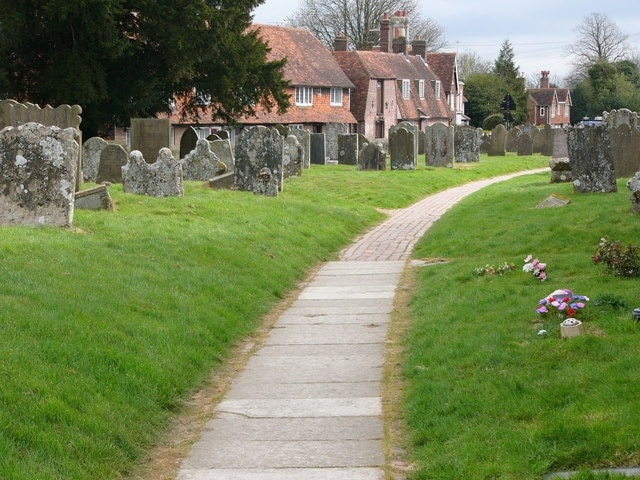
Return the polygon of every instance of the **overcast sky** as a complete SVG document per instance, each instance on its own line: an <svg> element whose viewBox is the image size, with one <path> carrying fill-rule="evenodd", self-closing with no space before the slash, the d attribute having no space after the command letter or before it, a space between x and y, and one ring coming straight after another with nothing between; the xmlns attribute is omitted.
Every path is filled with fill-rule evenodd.
<svg viewBox="0 0 640 480"><path fill-rule="evenodd" d="M432 18L443 27L446 37L450 44L449 51L471 51L492 62L497 58L502 42L508 39L513 47L516 63L525 77L538 76L541 70L550 70L552 79L563 79L570 71L570 60L566 54L566 47L578 37L574 29L591 13L602 13L615 23L623 32L629 35L629 43L636 51L640 52L640 0L529 0L525 2L515 2L511 0L420 0L423 16ZM284 24L285 18L298 7L299 2L294 0L267 0L254 13L254 23Z"/></svg>

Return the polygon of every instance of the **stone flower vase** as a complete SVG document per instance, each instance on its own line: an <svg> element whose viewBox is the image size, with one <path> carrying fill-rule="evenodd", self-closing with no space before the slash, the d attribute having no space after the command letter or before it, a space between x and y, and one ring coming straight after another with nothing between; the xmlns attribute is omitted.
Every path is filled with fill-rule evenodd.
<svg viewBox="0 0 640 480"><path fill-rule="evenodd" d="M560 324L561 334L561 338L569 338L585 334L584 333L584 328L582 322L574 318L567 318Z"/></svg>

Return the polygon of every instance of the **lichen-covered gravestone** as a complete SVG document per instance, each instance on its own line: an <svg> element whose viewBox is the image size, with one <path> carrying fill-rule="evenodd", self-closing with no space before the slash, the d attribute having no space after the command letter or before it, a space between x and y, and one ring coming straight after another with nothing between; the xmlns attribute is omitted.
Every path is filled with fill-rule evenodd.
<svg viewBox="0 0 640 480"><path fill-rule="evenodd" d="M599 125L586 128L574 127L570 128L568 134L568 149L572 172L574 189L576 193L595 192L609 193L617 191L617 187L609 132L606 125Z"/></svg>
<svg viewBox="0 0 640 480"><path fill-rule="evenodd" d="M520 133L517 139L517 145L516 150L518 156L531 156L533 153L533 139L529 133Z"/></svg>
<svg viewBox="0 0 640 480"><path fill-rule="evenodd" d="M401 127L393 126L389 132L389 150L391 166L391 170L416 170L416 163L417 155L415 137L414 131L408 129L403 126Z"/></svg>
<svg viewBox="0 0 640 480"><path fill-rule="evenodd" d="M107 147L108 143L103 139L99 137L92 137L85 141L82 147L83 177L85 181L91 182L95 182L97 178L100 161L100 157L103 149Z"/></svg>
<svg viewBox="0 0 640 480"><path fill-rule="evenodd" d="M135 150L130 153L128 163L122 167L122 174L125 192L152 196L156 197L179 196L184 196L182 172L181 166L173 157L170 148L162 148L159 152L157 159L154 163L148 165L140 151Z"/></svg>
<svg viewBox="0 0 640 480"><path fill-rule="evenodd" d="M338 134L338 158L339 164L348 165L356 165L358 158L358 134L347 134Z"/></svg>
<svg viewBox="0 0 640 480"><path fill-rule="evenodd" d="M482 130L469 126L456 126L454 129L454 144L455 160L458 162L463 163L480 162L480 145L482 137Z"/></svg>
<svg viewBox="0 0 640 480"><path fill-rule="evenodd" d="M196 141L196 147L192 150L179 161L182 168L183 180L191 180L206 181L225 172L226 167L211 150L209 141L205 139L201 139Z"/></svg>
<svg viewBox="0 0 640 480"><path fill-rule="evenodd" d="M264 167L268 168L272 177L273 181L277 182L278 189L282 191L283 179L283 138L276 129L269 128L262 126L253 126L244 130L236 139L235 172L235 184L238 190L253 191L258 180L258 175Z"/></svg>
<svg viewBox="0 0 640 480"><path fill-rule="evenodd" d="M327 123L325 126L326 154L329 160L334 161L339 161L339 151L338 136L341 134L345 134L349 133L349 125L342 123Z"/></svg>
<svg viewBox="0 0 640 480"><path fill-rule="evenodd" d="M359 153L358 170L372 170L374 171L379 170L383 171L386 170L386 153L383 149L381 144L376 144L372 142L364 143L361 147Z"/></svg>
<svg viewBox="0 0 640 480"><path fill-rule="evenodd" d="M609 127L609 133L611 140L611 144L615 174L617 178L628 178L634 175L640 168L640 129L636 128L622 122L619 126Z"/></svg>
<svg viewBox="0 0 640 480"><path fill-rule="evenodd" d="M62 129L30 122L17 127L7 127L0 132L0 225L39 225L72 226L74 207L74 195L80 145L75 140L79 134L75 128Z"/></svg>
<svg viewBox="0 0 640 480"><path fill-rule="evenodd" d="M222 162L226 167L226 172L233 172L235 165L235 161L232 147L230 141L227 137L226 139L208 140L211 151L214 153L221 163Z"/></svg>
<svg viewBox="0 0 640 480"><path fill-rule="evenodd" d="M640 210L640 171L639 171L628 181L627 186L631 193L630 199L632 204L632 212L637 214Z"/></svg>
<svg viewBox="0 0 640 480"><path fill-rule="evenodd" d="M284 140L283 149L283 179L302 175L302 171L304 158L304 150L302 145L298 141L297 137L290 135Z"/></svg>
<svg viewBox="0 0 640 480"><path fill-rule="evenodd" d="M427 166L440 167L452 167L454 160L454 127L439 122L426 128L426 146L425 153Z"/></svg>
<svg viewBox="0 0 640 480"><path fill-rule="evenodd" d="M292 135L296 137L298 141L303 148L303 163L302 168L305 169L310 168L311 156L311 146L310 133L306 129L298 128L290 128L288 135Z"/></svg>

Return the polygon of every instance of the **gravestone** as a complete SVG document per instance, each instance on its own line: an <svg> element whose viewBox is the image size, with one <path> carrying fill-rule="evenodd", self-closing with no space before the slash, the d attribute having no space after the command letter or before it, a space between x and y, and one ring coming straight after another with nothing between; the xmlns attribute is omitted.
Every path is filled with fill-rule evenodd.
<svg viewBox="0 0 640 480"><path fill-rule="evenodd" d="M504 125L498 124L491 132L491 138L488 153L489 156L506 156L506 139L507 131Z"/></svg>
<svg viewBox="0 0 640 480"><path fill-rule="evenodd" d="M417 161L415 135L414 131L410 130L403 126L392 126L389 131L389 150L391 166L391 170L412 170L416 169Z"/></svg>
<svg viewBox="0 0 640 480"><path fill-rule="evenodd" d="M143 118L131 118L131 150L137 150L141 152L143 157L149 161L158 157L160 149L165 148L169 148L171 143L171 127L169 119Z"/></svg>
<svg viewBox="0 0 640 480"><path fill-rule="evenodd" d="M270 196L274 197L278 195L279 188L278 183L276 179L272 174L271 170L267 167L263 167L258 173L255 181L253 185L253 194L259 194L265 196Z"/></svg>
<svg viewBox="0 0 640 480"><path fill-rule="evenodd" d="M85 141L82 147L83 171L83 175L84 181L91 182L95 182L97 178L100 161L101 152L108 144L105 140L99 137L92 137Z"/></svg>
<svg viewBox="0 0 640 480"><path fill-rule="evenodd" d="M311 133L310 136L310 164L326 165L325 136L323 133Z"/></svg>
<svg viewBox="0 0 640 480"><path fill-rule="evenodd" d="M600 125L587 128L573 127L568 130L568 149L572 172L574 189L576 193L595 192L617 192L617 187L609 133L607 125Z"/></svg>
<svg viewBox="0 0 640 480"><path fill-rule="evenodd" d="M221 137L214 133L212 133L205 137L206 139L207 140L211 142L219 140L221 140Z"/></svg>
<svg viewBox="0 0 640 480"><path fill-rule="evenodd" d="M640 129L632 127L625 123L621 123L615 127L609 127L609 133L611 140L612 153L616 178L628 178L633 176L636 172L640 170Z"/></svg>
<svg viewBox="0 0 640 480"><path fill-rule="evenodd" d="M349 125L342 123L327 123L325 126L326 155L329 160L334 161L339 161L339 152L338 135L349 133Z"/></svg>
<svg viewBox="0 0 640 480"><path fill-rule="evenodd" d="M483 154L488 154L489 151L491 146L491 136L483 132L483 133L481 137L480 148L480 153Z"/></svg>
<svg viewBox="0 0 640 480"><path fill-rule="evenodd" d="M562 207L566 206L571 203L570 199L564 198L554 194L552 194L544 200L537 205L536 208L551 208Z"/></svg>
<svg viewBox="0 0 640 480"><path fill-rule="evenodd" d="M82 209L91 210L114 210L115 208L112 200L106 185L99 185L92 188L75 192L74 199L74 210Z"/></svg>
<svg viewBox="0 0 640 480"><path fill-rule="evenodd" d="M358 134L347 134L338 134L338 160L340 164L349 165L357 165L358 161Z"/></svg>
<svg viewBox="0 0 640 480"><path fill-rule="evenodd" d="M411 122L407 121L403 121L393 126L392 126L390 130L394 128L404 128L413 133L414 137L414 149L415 155L414 162L417 167L417 159L419 148L419 130L417 126ZM377 141L383 141L382 139ZM387 145L387 150L389 150L388 147Z"/></svg>
<svg viewBox="0 0 640 480"><path fill-rule="evenodd" d="M541 155L552 156L553 153L555 134L561 130L555 128L551 128L547 123L541 131L542 139L543 139L541 147Z"/></svg>
<svg viewBox="0 0 640 480"><path fill-rule="evenodd" d="M230 142L230 135L229 131L225 130L220 130L216 132L216 135L222 140L229 140Z"/></svg>
<svg viewBox="0 0 640 480"><path fill-rule="evenodd" d="M458 162L463 163L480 162L480 144L482 136L482 129L475 128L470 126L456 126L454 129L454 144L455 160Z"/></svg>
<svg viewBox="0 0 640 480"><path fill-rule="evenodd" d="M290 128L288 135L292 135L296 137L303 149L303 153L304 157L303 159L302 168L305 169L310 168L311 150L310 132L306 130L301 128Z"/></svg>
<svg viewBox="0 0 640 480"><path fill-rule="evenodd" d="M426 132L422 131L423 130L418 130L417 134L418 136L418 155L422 155L426 154L426 144L427 140L426 136Z"/></svg>
<svg viewBox="0 0 640 480"><path fill-rule="evenodd" d="M233 172L235 167L235 163L233 151L229 139L219 139L217 140L209 140L209 144L211 151L215 154L219 161L225 165L227 172Z"/></svg>
<svg viewBox="0 0 640 480"><path fill-rule="evenodd" d="M122 167L122 174L124 187L124 191L128 193L141 194L156 197L179 196L184 196L183 181L181 165L173 157L170 148L162 148L159 152L156 161L150 164L146 162L140 151L132 151L129 156L129 160L126 165Z"/></svg>
<svg viewBox="0 0 640 480"><path fill-rule="evenodd" d="M206 181L226 171L226 165L222 163L216 155L211 151L209 141L205 139L199 139L196 144L195 148L179 161L182 169L183 180L193 180Z"/></svg>
<svg viewBox="0 0 640 480"><path fill-rule="evenodd" d="M564 157L560 158L551 158L549 164L551 172L551 176L550 183L555 183L572 182L573 180L571 169L571 163L569 157Z"/></svg>
<svg viewBox="0 0 640 480"><path fill-rule="evenodd" d="M454 160L454 127L438 122L426 128L426 149L425 151L426 165L436 167L452 167Z"/></svg>
<svg viewBox="0 0 640 480"><path fill-rule="evenodd" d="M531 133L533 140L533 153L542 153L544 147L545 137L541 129L536 127Z"/></svg>
<svg viewBox="0 0 640 480"><path fill-rule="evenodd" d="M96 177L96 183L110 182L111 183L122 183L122 167L127 163L129 155L125 149L120 144L109 144L101 151L100 160Z"/></svg>
<svg viewBox="0 0 640 480"><path fill-rule="evenodd" d="M506 145L505 148L507 152L517 152L519 145L519 138L522 132L518 126L508 130L506 141Z"/></svg>
<svg viewBox="0 0 640 480"><path fill-rule="evenodd" d="M78 105L73 105L63 104L54 108L48 105L42 108L38 105L29 102L21 103L10 99L0 100L0 130L7 126L17 126L32 122L41 124L47 126L55 126L63 129L70 128L74 128L76 132L74 140L80 145L82 145L82 133L80 128L82 108ZM80 190L83 181L82 170L82 150L80 147L77 152L76 182L75 187L75 191Z"/></svg>
<svg viewBox="0 0 640 480"><path fill-rule="evenodd" d="M0 225L22 225L35 226L42 225L63 226L72 227L74 208L74 196L79 145L76 140L79 133L73 128L61 128L30 122L16 127L7 127L0 131Z"/></svg>
<svg viewBox="0 0 640 480"><path fill-rule="evenodd" d="M283 179L299 176L303 173L302 172L303 159L304 155L304 150L298 141L297 137L293 135L288 135L284 141L283 150L283 158L282 162L283 168Z"/></svg>
<svg viewBox="0 0 640 480"><path fill-rule="evenodd" d="M632 204L632 212L636 213L640 211L640 170L634 174L634 176L627 182L627 186L631 193L630 199Z"/></svg>
<svg viewBox="0 0 640 480"><path fill-rule="evenodd" d="M603 112L603 122L610 128L616 128L621 125L626 125L633 128L640 128L640 121L637 113L625 108L616 110L612 110L609 112Z"/></svg>
<svg viewBox="0 0 640 480"><path fill-rule="evenodd" d="M234 188L234 182L235 174L232 170L232 172L228 172L210 179L209 180L209 186L214 189L225 189L229 190Z"/></svg>
<svg viewBox="0 0 640 480"><path fill-rule="evenodd" d="M567 134L564 129L558 129L555 133L553 140L553 146L551 154L552 158L563 158L568 157L568 145Z"/></svg>
<svg viewBox="0 0 640 480"><path fill-rule="evenodd" d="M358 170L379 170L383 171L386 170L386 153L383 149L381 144L376 144L373 142L363 143L359 151Z"/></svg>
<svg viewBox="0 0 640 480"><path fill-rule="evenodd" d="M529 133L521 133L517 140L517 156L531 156L533 153L533 139Z"/></svg>
<svg viewBox="0 0 640 480"><path fill-rule="evenodd" d="M190 125L183 133L180 140L179 158L182 159L193 150L195 149L198 142L199 138L198 132Z"/></svg>
<svg viewBox="0 0 640 480"><path fill-rule="evenodd" d="M269 128L262 126L253 126L243 130L236 140L235 171L235 185L239 190L254 191L259 174L264 167L268 168L273 182L277 183L278 189L282 190L283 182L283 138L276 129Z"/></svg>

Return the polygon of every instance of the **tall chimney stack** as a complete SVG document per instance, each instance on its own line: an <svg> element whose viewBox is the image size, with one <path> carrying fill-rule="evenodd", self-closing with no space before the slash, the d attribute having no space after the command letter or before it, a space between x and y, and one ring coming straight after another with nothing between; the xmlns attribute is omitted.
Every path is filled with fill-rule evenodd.
<svg viewBox="0 0 640 480"><path fill-rule="evenodd" d="M549 88L550 86L550 81L549 77L550 71L542 71L541 74L540 84L540 88Z"/></svg>
<svg viewBox="0 0 640 480"><path fill-rule="evenodd" d="M385 13L382 18L380 24L380 32L381 36L380 41L380 48L381 52L390 52L391 50L392 39L391 38L391 22L388 13Z"/></svg>

